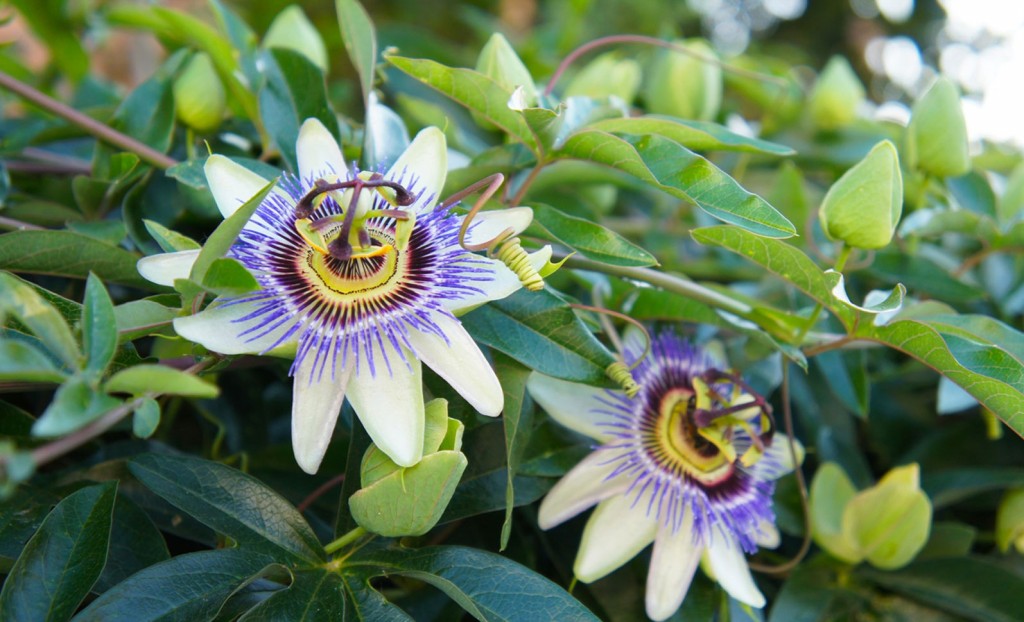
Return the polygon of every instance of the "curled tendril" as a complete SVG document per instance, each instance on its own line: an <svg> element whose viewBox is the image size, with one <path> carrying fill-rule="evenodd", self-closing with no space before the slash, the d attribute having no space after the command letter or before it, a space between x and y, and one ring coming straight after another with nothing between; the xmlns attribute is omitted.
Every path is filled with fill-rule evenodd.
<svg viewBox="0 0 1024 622"><path fill-rule="evenodd" d="M593 312L599 315L603 329L613 343L618 353L618 360L608 365L605 369L605 374L622 388L628 397L633 398L638 394L640 387L630 372L637 367L650 352L651 346L651 338L649 333L642 323L627 315L606 308L601 305L601 297L599 292L595 290L594 294L595 300L598 304L594 306L578 304L571 304L570 307ZM631 365L626 365L624 348L614 326L607 318L614 317L632 324L640 330L645 337L644 350Z"/></svg>
<svg viewBox="0 0 1024 622"><path fill-rule="evenodd" d="M525 288L531 291L541 291L544 287L544 280L530 262L529 254L524 250L518 237L513 237L503 241L495 257L515 273Z"/></svg>
<svg viewBox="0 0 1024 622"><path fill-rule="evenodd" d="M605 371L606 375L621 387L628 397L633 398L640 392L640 386L633 377L628 366L622 361L615 361L606 367Z"/></svg>

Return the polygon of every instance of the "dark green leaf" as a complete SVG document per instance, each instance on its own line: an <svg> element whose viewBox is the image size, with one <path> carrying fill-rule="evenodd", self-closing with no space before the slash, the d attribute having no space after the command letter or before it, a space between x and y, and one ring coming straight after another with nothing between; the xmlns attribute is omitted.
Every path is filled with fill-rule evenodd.
<svg viewBox="0 0 1024 622"><path fill-rule="evenodd" d="M347 589L350 596L346 603L350 614L355 616L355 619L371 622L412 622L412 618L400 608L390 602L382 595L370 586L365 579L358 578L347 580L343 577Z"/></svg>
<svg viewBox="0 0 1024 622"><path fill-rule="evenodd" d="M936 607L979 622L1016 622L1024 608L1024 579L1017 575L985 559L968 557L936 559L917 562L900 570L888 573L865 568L861 573L874 582L886 588L911 597Z"/></svg>
<svg viewBox="0 0 1024 622"><path fill-rule="evenodd" d="M907 255L893 251L886 251L877 254L873 263L868 269L869 273L889 283L902 283L911 291L923 292L949 303L975 301L985 294L982 290L974 286L963 283L934 262L922 256Z"/></svg>
<svg viewBox="0 0 1024 622"><path fill-rule="evenodd" d="M338 122L328 100L322 71L303 54L289 49L273 48L261 54L267 81L259 93L260 111L266 127L278 149L293 171L297 171L296 141L301 123L309 118L318 118L333 136L339 136Z"/></svg>
<svg viewBox="0 0 1024 622"><path fill-rule="evenodd" d="M144 511L123 494L116 497L111 530L112 534L106 564L101 575L93 589L96 592L105 592L135 573L155 564L169 559L169 553L163 536Z"/></svg>
<svg viewBox="0 0 1024 622"><path fill-rule="evenodd" d="M319 563L325 560L325 553L306 521L288 502L257 479L224 465L195 458L155 454L146 454L132 459L127 466L133 475L154 492L218 532L231 537L243 547L268 554L283 563Z"/></svg>
<svg viewBox="0 0 1024 622"><path fill-rule="evenodd" d="M436 546L416 550L392 549L357 553L349 563L353 565L370 566L369 573L378 572L414 578L430 584L444 592L476 619L487 622L553 620L563 622L598 619L574 598L553 582L515 562L495 554L470 548L454 546Z"/></svg>
<svg viewBox="0 0 1024 622"><path fill-rule="evenodd" d="M760 153L782 156L792 156L796 153L791 147L733 133L723 126L714 123L654 115L605 120L589 125L588 129L614 133L622 133L638 135L648 134L662 136L678 143L688 149L698 151L721 150Z"/></svg>
<svg viewBox="0 0 1024 622"><path fill-rule="evenodd" d="M505 520L503 524L499 550L504 550L507 546L511 535L512 521L512 511L515 504L514 482L517 470L526 446L529 441L533 418L533 409L524 409L526 382L531 370L500 354L494 356L496 370L504 392L503 421L505 436L505 447L507 459L507 479Z"/></svg>
<svg viewBox="0 0 1024 622"><path fill-rule="evenodd" d="M936 510L961 501L976 494L991 491L1024 486L1024 468L965 467L931 472L926 471L922 474L921 487L928 495Z"/></svg>
<svg viewBox="0 0 1024 622"><path fill-rule="evenodd" d="M171 367L154 364L143 364L127 368L113 375L103 386L106 391L114 393L128 393L134 395L142 395L147 393L177 395L190 397L212 399L220 393L217 386L188 373Z"/></svg>
<svg viewBox="0 0 1024 622"><path fill-rule="evenodd" d="M549 293L520 290L508 298L490 303L462 317L464 324L477 340L542 373L567 380L596 384L606 382L605 369L615 360L613 355L590 333L568 305Z"/></svg>
<svg viewBox="0 0 1024 622"><path fill-rule="evenodd" d="M275 560L264 555L244 549L219 549L181 555L149 567L135 574L106 592L92 603L75 618L75 622L105 622L113 620L130 620L134 622L193 622L212 619L229 596Z"/></svg>
<svg viewBox="0 0 1024 622"><path fill-rule="evenodd" d="M559 152L562 156L600 163L628 173L676 197L690 201L712 216L768 238L784 238L794 236L797 230L782 214L760 197L745 190L731 177L719 169L714 164L673 141L657 135L619 135L587 129L573 135Z"/></svg>
<svg viewBox="0 0 1024 622"><path fill-rule="evenodd" d="M126 228L123 222L119 220L103 220L101 221L73 221L67 223L67 228L72 231L91 237L101 242L114 246L119 245L126 235Z"/></svg>
<svg viewBox="0 0 1024 622"><path fill-rule="evenodd" d="M91 271L106 282L146 287L148 282L139 275L135 267L138 256L122 248L101 242L91 237L69 231L22 230L0 235L0 269L37 274L85 278Z"/></svg>
<svg viewBox="0 0 1024 622"><path fill-rule="evenodd" d="M34 536L29 540L11 571L0 593L0 609L7 619L29 622L39 620L63 621L69 619L99 577L106 560L117 483L112 482L80 489L62 500L47 517Z"/></svg>
<svg viewBox="0 0 1024 622"><path fill-rule="evenodd" d="M83 346L86 358L86 371L101 376L111 361L118 343L118 331L115 319L114 306L102 282L90 272L87 281L82 311L82 332Z"/></svg>
<svg viewBox="0 0 1024 622"><path fill-rule="evenodd" d="M344 582L338 573L323 569L294 571L291 585L287 588L276 592L240 618L240 622L276 622L286 620L290 622L312 622L317 621L332 622L344 619L345 597Z"/></svg>
<svg viewBox="0 0 1024 622"><path fill-rule="evenodd" d="M28 541L38 529L49 512L61 500L54 490L33 487L29 485L22 485L16 489L12 496L4 499L0 506L0 568L4 571L9 570ZM10 417L11 411L6 408L0 410L0 417Z"/></svg>
<svg viewBox="0 0 1024 622"><path fill-rule="evenodd" d="M771 610L768 622L829 622L836 619L838 612L850 610L842 604L852 596L840 584L837 578L837 563L824 556L820 556L798 566L784 584Z"/></svg>
<svg viewBox="0 0 1024 622"><path fill-rule="evenodd" d="M347 53L359 77L364 102L368 101L369 96L372 90L377 53L377 44L375 28L369 16L363 6L356 0L336 0L335 6L342 39Z"/></svg>
<svg viewBox="0 0 1024 622"><path fill-rule="evenodd" d="M655 257L643 249L633 244L613 231L590 221L568 215L550 206L539 204L533 205L534 223L544 229L553 241L560 242L589 258L609 265L626 266L652 266L658 263Z"/></svg>

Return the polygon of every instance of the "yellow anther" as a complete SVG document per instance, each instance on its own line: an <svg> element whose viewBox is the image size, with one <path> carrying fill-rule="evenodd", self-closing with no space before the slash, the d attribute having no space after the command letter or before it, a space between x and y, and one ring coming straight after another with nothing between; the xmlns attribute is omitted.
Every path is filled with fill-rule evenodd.
<svg viewBox="0 0 1024 622"><path fill-rule="evenodd" d="M351 259L359 259L376 257L385 255L395 249L391 244L384 244L384 245L372 248L371 250L363 252L355 252L351 255Z"/></svg>

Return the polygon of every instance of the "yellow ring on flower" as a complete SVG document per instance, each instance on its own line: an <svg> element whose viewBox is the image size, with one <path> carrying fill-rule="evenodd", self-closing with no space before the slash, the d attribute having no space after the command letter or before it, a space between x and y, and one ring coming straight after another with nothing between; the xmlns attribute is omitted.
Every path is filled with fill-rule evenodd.
<svg viewBox="0 0 1024 622"><path fill-rule="evenodd" d="M700 435L691 415L693 392L682 388L675 388L662 395L655 433L658 458L668 466L682 472L705 485L714 485L730 477L734 470L733 462L716 446Z"/></svg>

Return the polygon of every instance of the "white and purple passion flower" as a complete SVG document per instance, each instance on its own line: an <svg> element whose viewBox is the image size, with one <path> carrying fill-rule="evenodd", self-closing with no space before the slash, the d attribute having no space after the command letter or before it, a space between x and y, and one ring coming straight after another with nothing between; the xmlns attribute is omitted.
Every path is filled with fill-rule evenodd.
<svg viewBox="0 0 1024 622"><path fill-rule="evenodd" d="M248 294L219 298L204 311L174 320L176 333L215 352L232 355L249 353L293 356L292 442L296 460L303 470L315 474L325 453L345 397L376 445L400 466L412 466L421 459L424 433L424 406L421 360L448 382L481 414L497 417L503 406L503 392L488 361L454 314L510 294L520 287L519 277L499 261L466 251L458 238L464 219L437 202L446 177L447 154L444 136L436 127L423 130L386 173L359 172L346 164L336 140L320 122L310 118L300 128L297 146L299 176L284 174L244 226L228 254L250 270L261 288ZM223 156L212 155L204 168L215 201L226 218L269 182ZM522 232L533 217L528 207L479 213L462 241L467 245L482 243L506 231ZM143 258L138 271L149 280L168 285L187 277L199 251L185 251ZM538 270L550 257L550 247L530 255L530 263Z"/></svg>
<svg viewBox="0 0 1024 622"><path fill-rule="evenodd" d="M658 622L671 616L681 605L699 563L734 599L754 607L763 607L766 601L754 582L744 555L763 547L777 547L780 536L774 524L772 500L775 479L792 469L787 439L774 432L769 406L734 374L719 370L711 357L672 333L663 333L651 343L651 352L633 372L641 391L632 400L620 391L599 389L532 373L527 387L531 395L557 422L599 441L601 445L564 476L547 495L539 508L539 526L548 530L596 505L585 527L573 571L582 582L593 582L614 571L653 542L646 592L646 615ZM637 360L639 331L626 340L627 359Z"/></svg>

